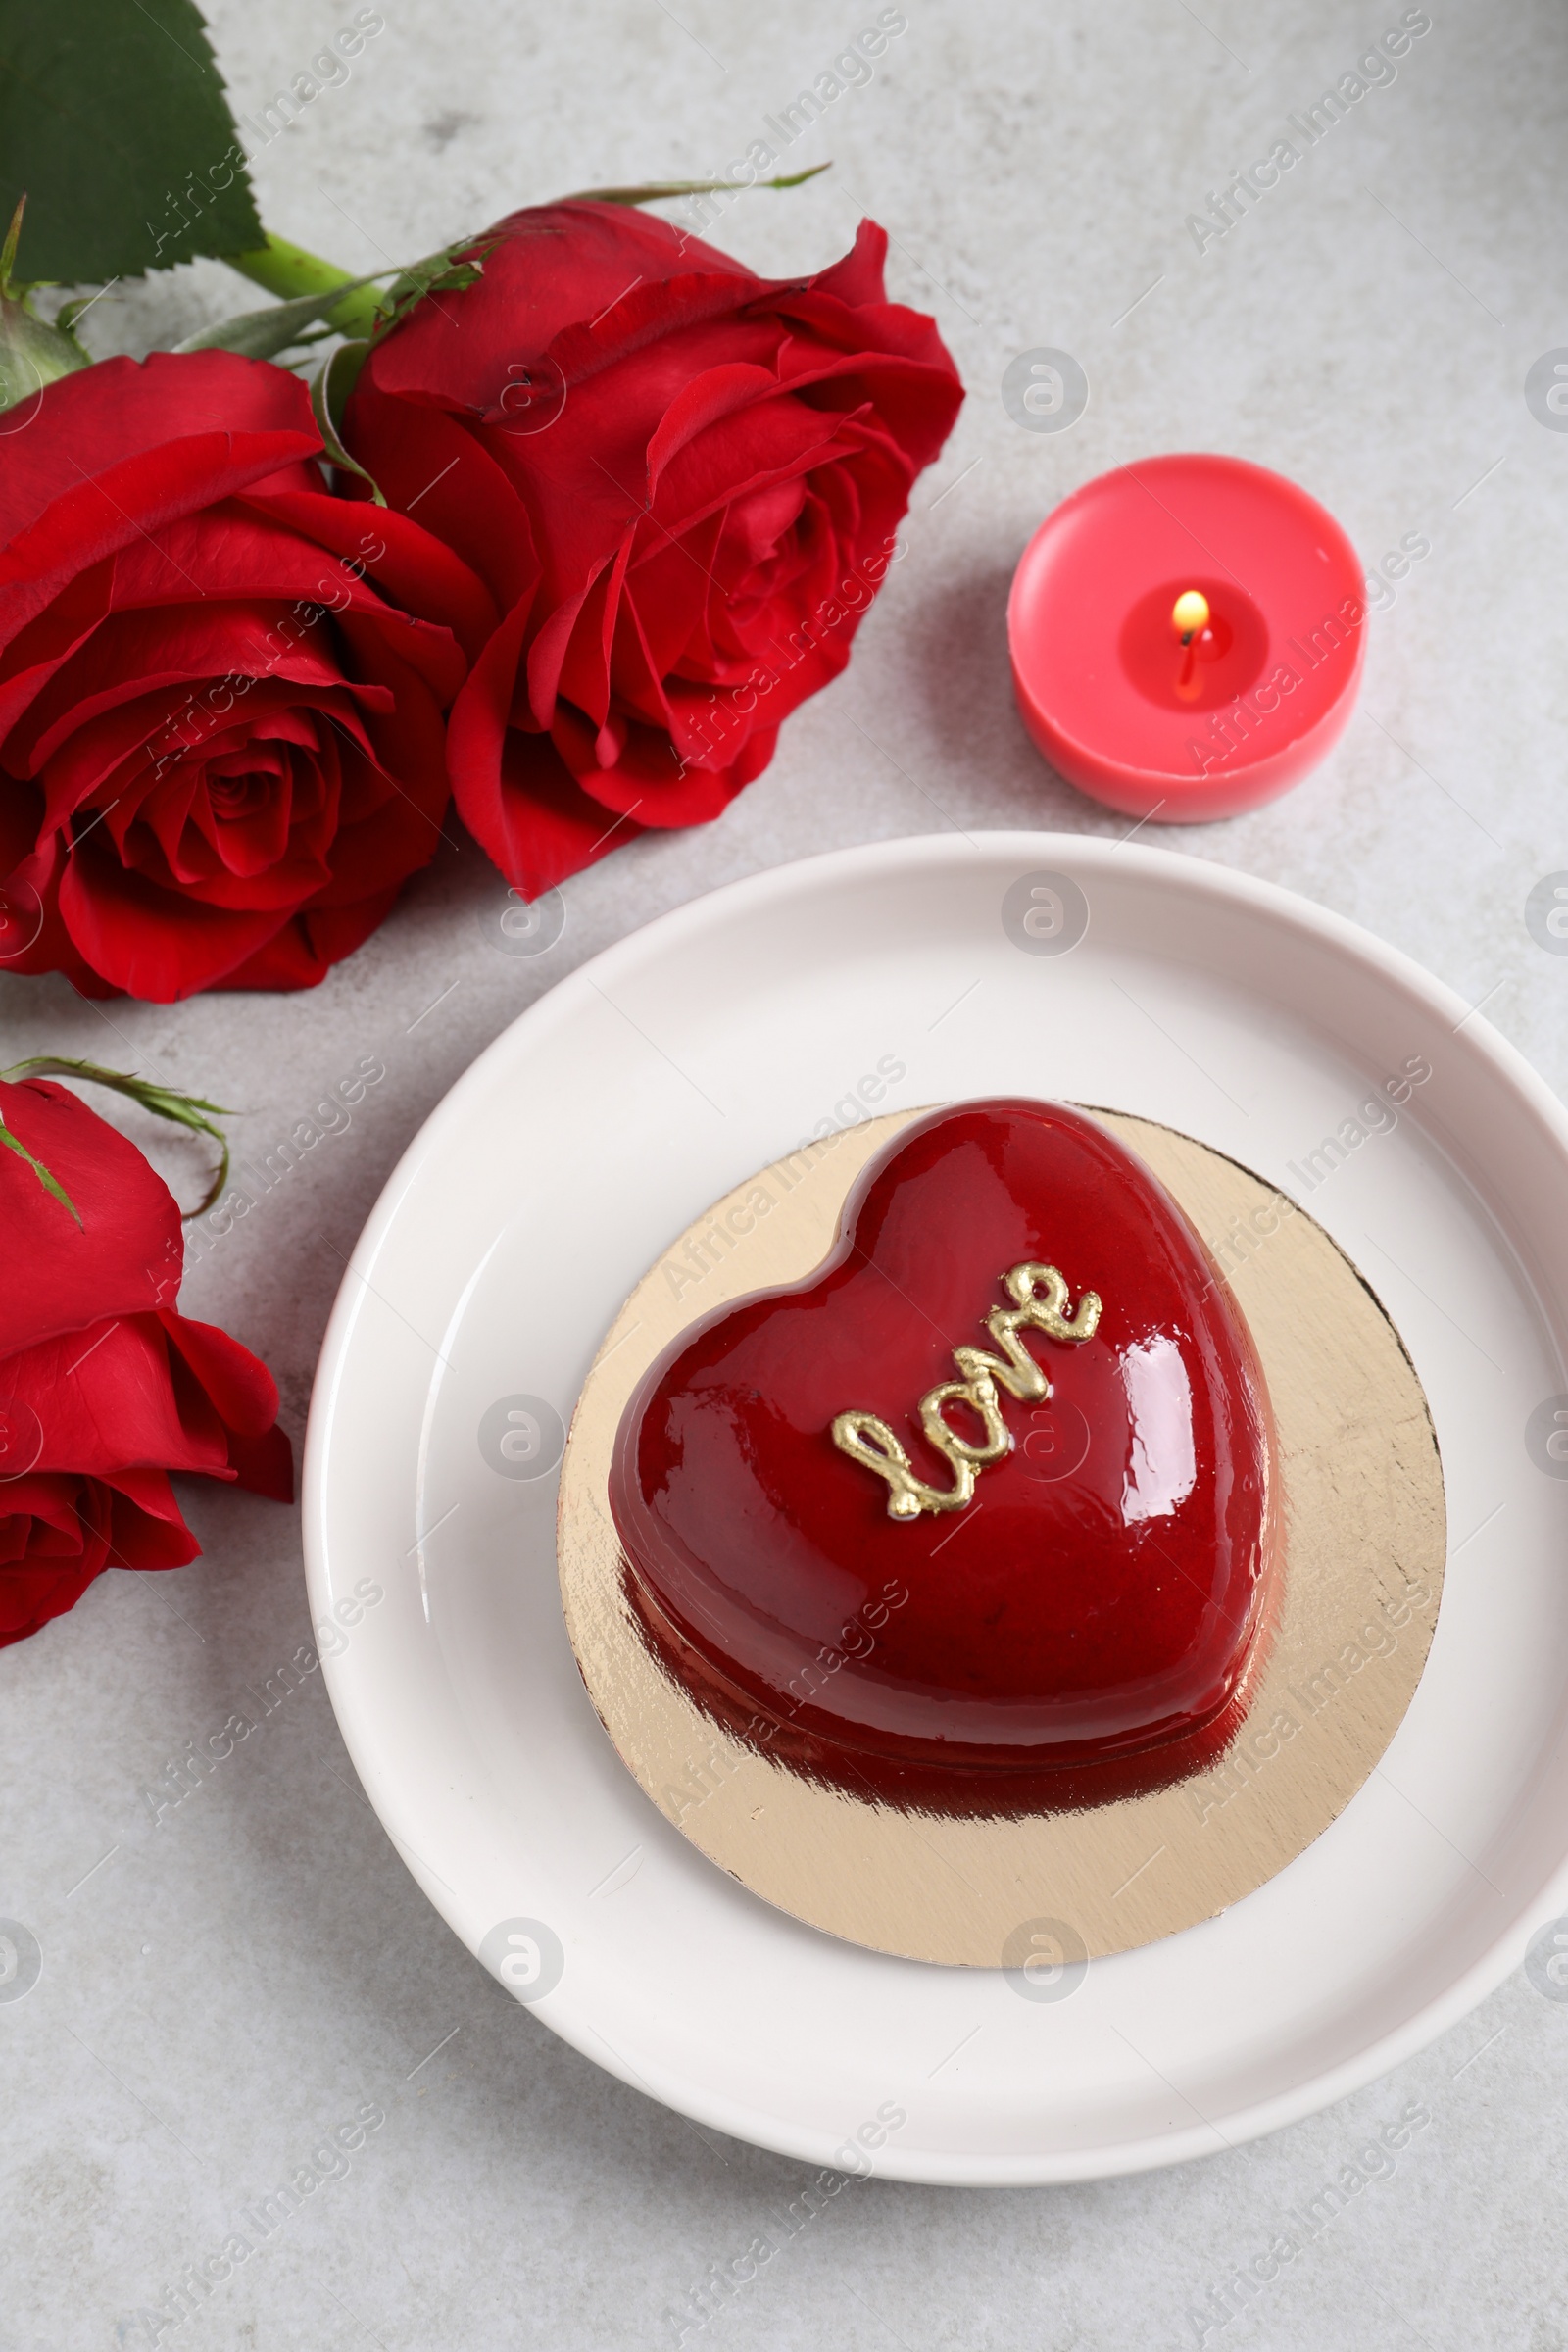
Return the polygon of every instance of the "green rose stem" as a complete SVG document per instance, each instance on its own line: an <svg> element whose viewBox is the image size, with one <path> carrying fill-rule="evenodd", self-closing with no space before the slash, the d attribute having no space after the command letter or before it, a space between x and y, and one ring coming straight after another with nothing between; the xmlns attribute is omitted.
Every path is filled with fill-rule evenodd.
<svg viewBox="0 0 1568 2352"><path fill-rule="evenodd" d="M229 267L284 300L328 293L334 285L354 285L354 274L270 232L264 248L227 257ZM377 321L381 300L373 286L362 285L324 315L334 330L352 338L368 337Z"/></svg>
<svg viewBox="0 0 1568 2352"><path fill-rule="evenodd" d="M122 1073L83 1060L38 1054L0 1070L0 1083L43 1075L61 1076L104 1085L137 1102L150 1113L212 1137L220 1148L220 1162L206 1195L196 1208L182 1213L187 1221L206 1212L220 1197L228 1175L230 1156L226 1138L207 1114L217 1117L236 1115L223 1107L131 1074ZM58 1181L0 1119L0 1148L8 1149L31 1168L45 1190L69 1210L80 1227L80 1214Z"/></svg>

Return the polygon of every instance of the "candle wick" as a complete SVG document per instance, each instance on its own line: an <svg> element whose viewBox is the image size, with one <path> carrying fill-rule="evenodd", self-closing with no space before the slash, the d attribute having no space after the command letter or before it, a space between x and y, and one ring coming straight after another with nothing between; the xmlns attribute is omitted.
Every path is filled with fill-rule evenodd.
<svg viewBox="0 0 1568 2352"><path fill-rule="evenodd" d="M1197 673L1197 639L1207 636L1211 611L1207 598L1200 589L1186 589L1177 596L1171 610L1171 624L1180 641L1181 657L1174 684L1177 697L1184 702L1192 702L1201 694L1201 682Z"/></svg>

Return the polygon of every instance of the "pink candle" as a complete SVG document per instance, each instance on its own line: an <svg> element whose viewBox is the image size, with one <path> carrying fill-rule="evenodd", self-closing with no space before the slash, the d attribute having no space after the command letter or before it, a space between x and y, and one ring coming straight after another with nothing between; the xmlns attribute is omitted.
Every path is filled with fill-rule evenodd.
<svg viewBox="0 0 1568 2352"><path fill-rule="evenodd" d="M1048 516L1019 560L1009 600L1008 628L1015 695L1029 734L1057 771L1090 796L1132 815L1197 823L1235 814L1282 794L1324 758L1349 721L1364 657L1366 612L1361 566L1347 535L1326 509L1287 478L1245 461L1215 455L1169 455L1120 467L1082 486Z"/></svg>

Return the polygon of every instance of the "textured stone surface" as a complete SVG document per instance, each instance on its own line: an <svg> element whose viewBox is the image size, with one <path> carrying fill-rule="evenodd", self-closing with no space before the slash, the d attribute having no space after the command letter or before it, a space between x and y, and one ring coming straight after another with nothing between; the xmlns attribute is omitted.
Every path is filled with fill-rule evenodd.
<svg viewBox="0 0 1568 2352"><path fill-rule="evenodd" d="M1568 31L1554 9L1434 0L1435 27L1227 237L1200 256L1183 221L1401 11L1131 0L1116 8L910 0L908 32L789 157L836 165L807 190L736 204L716 235L764 270L814 268L845 244L862 208L891 229L893 290L936 312L972 394L847 676L789 724L775 764L711 830L639 843L568 887L564 936L533 962L492 952L501 887L471 848L445 851L377 937L312 996L89 1007L59 981L0 984L6 1057L42 1048L140 1065L241 1107L240 1148L263 1153L364 1054L385 1056L386 1081L191 1273L184 1303L228 1323L277 1368L296 1436L342 1257L403 1145L476 1051L564 970L654 914L715 884L811 850L903 833L1037 823L1122 832L1041 768L1008 697L1003 616L1008 573L1041 514L1081 479L1148 451L1208 445L1282 467L1331 505L1370 564L1414 531L1433 543L1374 624L1360 712L1324 770L1255 817L1152 840L1286 883L1372 927L1464 991L1560 1087L1568 1076L1568 965L1532 942L1523 904L1537 878L1568 864L1561 537L1568 443L1527 411L1525 369L1565 335L1557 177ZM154 1832L140 1790L186 1742L217 1731L307 1635L296 1527L274 1505L193 1494L205 1558L171 1577L107 1576L71 1617L0 1657L0 1911L29 1923L45 1953L35 1990L0 2011L1 2346L44 2352L151 2341L136 2320L365 2101L387 2121L198 2313L157 2340L285 2352L675 2343L664 2315L804 2184L800 2167L700 2132L602 2074L511 2003L427 1907L359 1791L316 1677ZM738 2346L1119 2352L1129 2342L1356 2348L1407 2343L1540 2352L1563 2339L1568 2015L1517 1977L1441 2044L1346 2104L1252 2148L1140 2180L1054 2191L950 2192L873 2182L842 2196L703 2333ZM269 224L354 267L416 254L514 204L589 182L692 172L732 156L875 12L806 0L786 12L694 0L594 0L555 13L480 0L388 0L386 29L256 166ZM352 9L223 0L214 34L238 106L263 106ZM1432 2120L1270 2285L1190 2318L1410 2101ZM98 349L145 350L252 299L207 264L112 296L91 317ZM1006 362L1039 344L1072 351L1093 386L1088 414L1063 435L1019 430L999 398Z"/></svg>

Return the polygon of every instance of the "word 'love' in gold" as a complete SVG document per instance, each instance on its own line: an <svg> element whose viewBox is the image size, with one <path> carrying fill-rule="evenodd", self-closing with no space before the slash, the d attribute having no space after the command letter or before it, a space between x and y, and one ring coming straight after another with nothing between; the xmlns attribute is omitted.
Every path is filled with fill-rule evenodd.
<svg viewBox="0 0 1568 2352"><path fill-rule="evenodd" d="M1060 1341L1082 1342L1094 1335L1102 1308L1099 1294L1086 1290L1073 1313L1067 1313L1069 1287L1058 1269L1047 1264L1027 1262L1015 1266L1001 1279L1014 1306L993 1308L984 1321L1002 1355L964 1345L952 1351L961 1378L933 1387L919 1401L919 1423L927 1442L950 1463L955 1479L951 1489L935 1489L918 1477L902 1443L886 1421L867 1411L841 1411L831 1424L834 1445L887 1482L889 1516L913 1521L922 1513L961 1510L972 1499L979 1470L1008 1452L1014 1443L1001 1412L998 1383L1018 1400L1038 1401L1052 1396L1052 1383L1018 1337L1023 1328L1036 1328ZM957 1433L946 1419L946 1407L958 1400L976 1415L985 1433L978 1446Z"/></svg>

